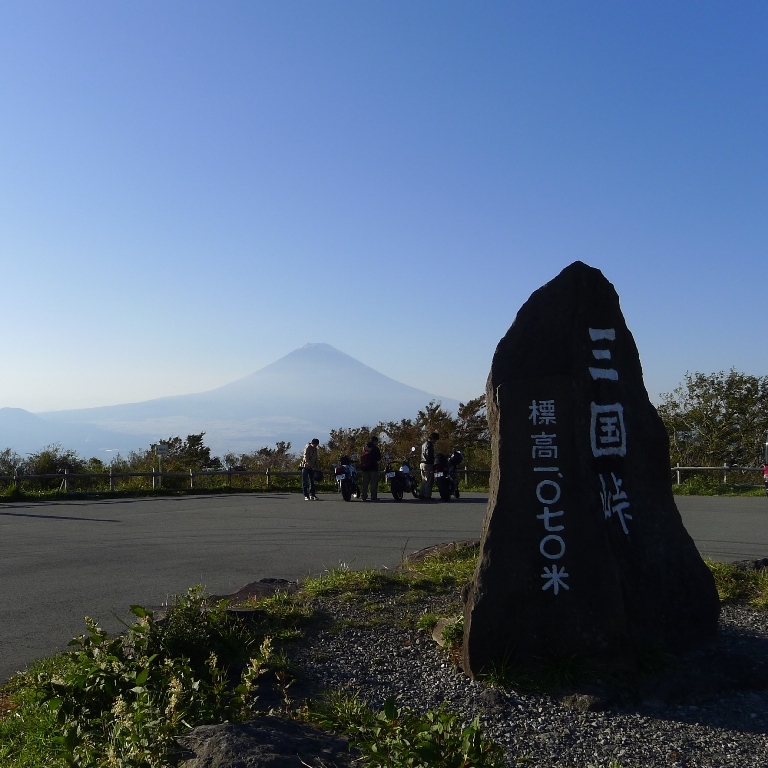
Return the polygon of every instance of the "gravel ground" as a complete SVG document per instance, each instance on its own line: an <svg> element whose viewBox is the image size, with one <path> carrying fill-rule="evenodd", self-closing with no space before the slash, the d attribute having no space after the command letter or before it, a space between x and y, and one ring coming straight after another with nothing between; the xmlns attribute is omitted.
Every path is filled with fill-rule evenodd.
<svg viewBox="0 0 768 768"><path fill-rule="evenodd" d="M628 768L738 766L742 768L767 768L768 757L768 615L742 606L724 606L721 621L721 631L716 646L685 663L683 671L672 672L621 701L604 695L579 695L568 698L501 690L468 679L426 633L400 628L387 621L372 629L361 627L371 621L370 605L380 601L382 614L393 601L383 595L367 597L369 608L367 612L358 604L322 599L318 607L344 622L342 630L322 630L297 652L295 660L304 669L310 690L339 687L356 693L377 708L392 694L403 704L419 710L438 707L444 702L468 721L479 715L486 734L505 747L508 764L553 768L601 766ZM417 608L439 614L451 606L447 597L427 597Z"/></svg>

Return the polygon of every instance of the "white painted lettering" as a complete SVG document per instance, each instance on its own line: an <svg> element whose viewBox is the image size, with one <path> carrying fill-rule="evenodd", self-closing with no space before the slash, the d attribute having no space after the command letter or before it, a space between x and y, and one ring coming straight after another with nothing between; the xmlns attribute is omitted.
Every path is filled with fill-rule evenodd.
<svg viewBox="0 0 768 768"><path fill-rule="evenodd" d="M542 539L540 543L540 551L543 556L551 560L558 560L565 554L565 543L561 536L550 534ZM555 555L546 550L546 546L551 541L556 543L559 549L559 550Z"/></svg>
<svg viewBox="0 0 768 768"><path fill-rule="evenodd" d="M551 480L544 480L539 483L536 489L536 495L538 500L543 504L553 504L560 498L561 492L559 484ZM547 492L553 494L553 498L545 498L543 495L544 489L548 488L554 489Z"/></svg>
<svg viewBox="0 0 768 768"><path fill-rule="evenodd" d="M546 531L560 531L564 529L564 525L551 525L550 520L551 518L563 516L564 512L563 511L551 512L549 507L544 507L544 510L542 514L537 515L537 519L543 520Z"/></svg>

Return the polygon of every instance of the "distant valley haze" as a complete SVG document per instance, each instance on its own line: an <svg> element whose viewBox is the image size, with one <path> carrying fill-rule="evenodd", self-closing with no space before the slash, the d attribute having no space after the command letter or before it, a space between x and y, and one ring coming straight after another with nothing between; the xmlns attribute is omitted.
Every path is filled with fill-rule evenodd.
<svg viewBox="0 0 768 768"><path fill-rule="evenodd" d="M281 440L290 441L295 449L315 436L325 442L331 429L342 427L373 426L379 422L412 418L433 399L455 414L459 401L411 387L386 376L328 344L312 343L297 349L254 373L207 392L157 398L135 403L36 413L17 408L0 408L0 449L8 447L22 454L38 451L47 445L58 443L86 458L93 456L106 460L117 454L145 448L161 439L205 432L205 442L215 455L250 452Z"/></svg>

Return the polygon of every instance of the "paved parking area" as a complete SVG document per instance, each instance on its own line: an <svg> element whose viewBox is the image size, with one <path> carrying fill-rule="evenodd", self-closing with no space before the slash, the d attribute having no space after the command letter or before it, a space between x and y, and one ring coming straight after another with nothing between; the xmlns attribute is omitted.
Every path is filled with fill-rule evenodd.
<svg viewBox="0 0 768 768"><path fill-rule="evenodd" d="M211 594L227 594L252 581L267 577L294 579L345 563L354 568L396 566L403 554L440 542L479 537L488 495L475 494L449 503L422 503L412 499L397 503L389 496L376 503L358 501L342 502L340 495L322 495L318 502L305 502L300 494L242 494L230 495L119 500L0 504L0 682L34 658L63 649L71 638L84 630L83 617L90 614L111 632L122 628L114 614L129 619L129 604L156 606L192 585L203 584Z"/></svg>

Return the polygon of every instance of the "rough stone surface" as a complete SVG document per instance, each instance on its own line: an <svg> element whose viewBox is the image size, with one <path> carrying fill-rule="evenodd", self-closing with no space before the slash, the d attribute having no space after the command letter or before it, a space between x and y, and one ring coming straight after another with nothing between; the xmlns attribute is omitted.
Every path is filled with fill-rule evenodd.
<svg viewBox="0 0 768 768"><path fill-rule="evenodd" d="M291 594L296 591L298 586L296 582L292 582L284 579L272 578L264 578L258 581L251 582L247 584L234 593L226 595L212 595L209 600L216 601L226 599L236 603L251 598L259 598L268 597L279 591Z"/></svg>
<svg viewBox="0 0 768 768"><path fill-rule="evenodd" d="M454 625L459 621L459 617L454 617L452 618L440 618L436 623L432 633L432 638L440 647L444 647L446 645L446 641L444 637L444 632L446 628Z"/></svg>
<svg viewBox="0 0 768 768"><path fill-rule="evenodd" d="M747 560L734 562L732 565L744 571L755 571L764 569L768 569L768 558L761 558L756 560Z"/></svg>
<svg viewBox="0 0 768 768"><path fill-rule="evenodd" d="M449 555L470 548L476 547L480 544L478 539L464 540L444 543L427 547L417 551L405 557L403 561L403 567L406 568L411 564L417 563L436 555Z"/></svg>
<svg viewBox="0 0 768 768"><path fill-rule="evenodd" d="M599 271L577 261L531 296L496 349L486 390L493 454L489 507L483 530L479 563L465 606L464 668L471 676L505 664L537 665L573 657L608 668L632 670L647 653L680 652L715 637L720 605L713 580L682 523L670 487L668 437L644 387L638 351L622 315L616 291Z"/></svg>
<svg viewBox="0 0 768 768"><path fill-rule="evenodd" d="M183 768L345 768L354 764L347 740L326 733L310 725L278 717L261 717L245 723L226 723L218 725L199 726L177 740L187 754L180 764Z"/></svg>

